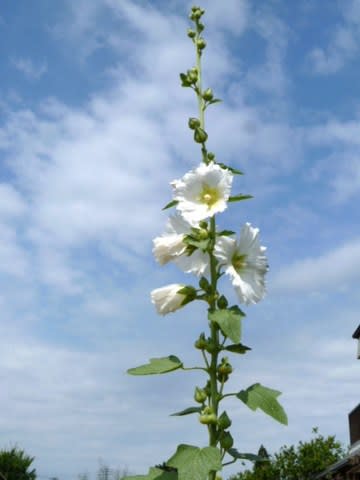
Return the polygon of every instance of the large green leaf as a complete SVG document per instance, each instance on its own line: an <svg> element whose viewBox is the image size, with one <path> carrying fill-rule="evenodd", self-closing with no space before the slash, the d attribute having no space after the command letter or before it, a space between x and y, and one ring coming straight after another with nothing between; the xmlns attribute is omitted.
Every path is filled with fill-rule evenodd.
<svg viewBox="0 0 360 480"><path fill-rule="evenodd" d="M170 372L178 369L182 367L183 365L179 358L173 355L169 355L171 356L159 358L151 358L149 363L141 366L130 369L126 372L132 375L142 375L161 374Z"/></svg>
<svg viewBox="0 0 360 480"><path fill-rule="evenodd" d="M231 309L221 309L210 312L208 316L210 321L215 322L220 328L222 332L225 336L230 338L234 343L239 343L241 338L241 320L244 316L239 309L229 308Z"/></svg>
<svg viewBox="0 0 360 480"><path fill-rule="evenodd" d="M195 413L199 413L201 412L203 408L201 407L190 407L180 411L172 414L169 416L182 416L191 414Z"/></svg>
<svg viewBox="0 0 360 480"><path fill-rule="evenodd" d="M178 446L176 453L166 462L168 465L176 468L178 472L178 480L207 480L208 476L211 471L218 471L222 469L221 460L221 454L219 449L215 447L207 447L202 449L189 445L182 444Z"/></svg>
<svg viewBox="0 0 360 480"><path fill-rule="evenodd" d="M234 458L239 459L248 460L254 462L262 461L264 459L261 456L250 453L244 453L238 452L235 448L231 448L226 452Z"/></svg>
<svg viewBox="0 0 360 480"><path fill-rule="evenodd" d="M287 416L283 408L276 399L281 393L281 392L261 385L260 383L256 383L245 390L241 390L236 396L247 405L250 409L255 410L259 408L265 413L284 425L288 424Z"/></svg>
<svg viewBox="0 0 360 480"><path fill-rule="evenodd" d="M148 474L146 475L127 476L122 479L125 480L177 480L178 478L177 473L175 472L169 472L153 467L151 467Z"/></svg>

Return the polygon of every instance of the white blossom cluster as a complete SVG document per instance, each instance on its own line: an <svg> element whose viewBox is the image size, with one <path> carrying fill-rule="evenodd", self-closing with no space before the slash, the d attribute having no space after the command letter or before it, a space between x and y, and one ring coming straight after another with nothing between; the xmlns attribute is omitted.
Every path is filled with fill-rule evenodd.
<svg viewBox="0 0 360 480"><path fill-rule="evenodd" d="M233 180L233 173L228 169L222 167L214 162L204 163L184 175L181 179L172 181L173 197L177 212L168 219L165 233L153 240L153 253L159 264L163 265L169 262L174 262L184 273L191 273L199 277L208 277L210 273L210 255L207 251L200 248L189 248L186 238L195 229L201 230L201 222L205 221L217 213L223 212L227 207ZM213 254L217 260L219 269L229 276L240 302L247 305L259 302L265 296L265 274L267 270L267 259L265 255L266 248L260 245L259 230L246 223L241 229L239 240L233 236L217 234ZM151 291L151 298L159 314L165 315L182 307L186 298L186 294L182 292L184 285L178 284L172 284Z"/></svg>

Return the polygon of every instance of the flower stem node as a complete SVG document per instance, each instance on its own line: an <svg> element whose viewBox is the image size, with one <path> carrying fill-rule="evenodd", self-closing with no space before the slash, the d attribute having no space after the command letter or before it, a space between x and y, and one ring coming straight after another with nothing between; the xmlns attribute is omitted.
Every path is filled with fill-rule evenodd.
<svg viewBox="0 0 360 480"><path fill-rule="evenodd" d="M220 438L220 444L223 449L228 450L231 448L232 448L234 442L233 438L230 433L230 432L226 431L228 432L223 432Z"/></svg>
<svg viewBox="0 0 360 480"><path fill-rule="evenodd" d="M200 423L207 425L213 424L211 425L213 425L217 423L217 417L215 413L212 408L213 407L207 406L209 407L205 407L202 411L199 418Z"/></svg>
<svg viewBox="0 0 360 480"><path fill-rule="evenodd" d="M207 397L207 393L202 389L196 386L194 396L194 400L199 403L202 404L206 401Z"/></svg>
<svg viewBox="0 0 360 480"><path fill-rule="evenodd" d="M192 130L194 130L200 127L200 120L196 118L189 118L188 123L189 128Z"/></svg>

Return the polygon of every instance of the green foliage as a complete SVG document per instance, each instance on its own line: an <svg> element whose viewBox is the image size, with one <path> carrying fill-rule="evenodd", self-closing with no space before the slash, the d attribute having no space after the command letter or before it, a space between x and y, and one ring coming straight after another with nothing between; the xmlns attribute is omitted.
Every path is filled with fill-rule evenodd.
<svg viewBox="0 0 360 480"><path fill-rule="evenodd" d="M297 445L284 446L276 453L272 456L269 456L265 448L261 446L257 455L263 458L263 462L255 462L254 466L252 470L247 470L229 478L229 480L300 480L309 479L321 472L334 463L344 457L346 453L340 442L336 441L334 436L325 437L317 434L317 429L313 429L313 433L317 435L308 442L304 442L300 441Z"/></svg>
<svg viewBox="0 0 360 480"><path fill-rule="evenodd" d="M288 424L287 416L283 408L276 399L282 392L265 387L258 383L257 383L244 390L240 391L236 396L246 404L250 409L255 410L259 408L265 413L284 425Z"/></svg>
<svg viewBox="0 0 360 480"><path fill-rule="evenodd" d="M228 309L221 309L208 313L209 320L217 324L220 328L224 336L228 337L236 344L240 342L241 336L241 321L244 316L240 309L235 307L232 307Z"/></svg>
<svg viewBox="0 0 360 480"><path fill-rule="evenodd" d="M36 469L30 469L30 467L34 459L34 458L27 455L24 451L17 448L18 447L14 447L9 450L4 449L0 451L0 476L1 480L36 480Z"/></svg>
<svg viewBox="0 0 360 480"><path fill-rule="evenodd" d="M141 366L129 369L127 372L132 375L145 375L160 374L167 373L173 371L182 367L182 363L175 355L171 355L167 357L157 358L151 358L149 363Z"/></svg>
<svg viewBox="0 0 360 480"><path fill-rule="evenodd" d="M212 471L222 470L220 450L214 447L207 447L202 449L189 445L182 444L178 446L176 453L166 462L168 466L175 467L178 472L178 480L206 480L208 475Z"/></svg>

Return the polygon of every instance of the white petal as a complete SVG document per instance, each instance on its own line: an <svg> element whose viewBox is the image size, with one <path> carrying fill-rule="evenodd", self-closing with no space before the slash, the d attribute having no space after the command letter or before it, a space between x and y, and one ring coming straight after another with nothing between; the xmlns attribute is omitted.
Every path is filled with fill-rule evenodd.
<svg viewBox="0 0 360 480"><path fill-rule="evenodd" d="M185 298L185 296L177 292L185 286L181 284L170 284L166 286L156 289L151 292L151 298L152 302L155 306L158 313L162 315L173 312L177 310L182 307L182 303Z"/></svg>

